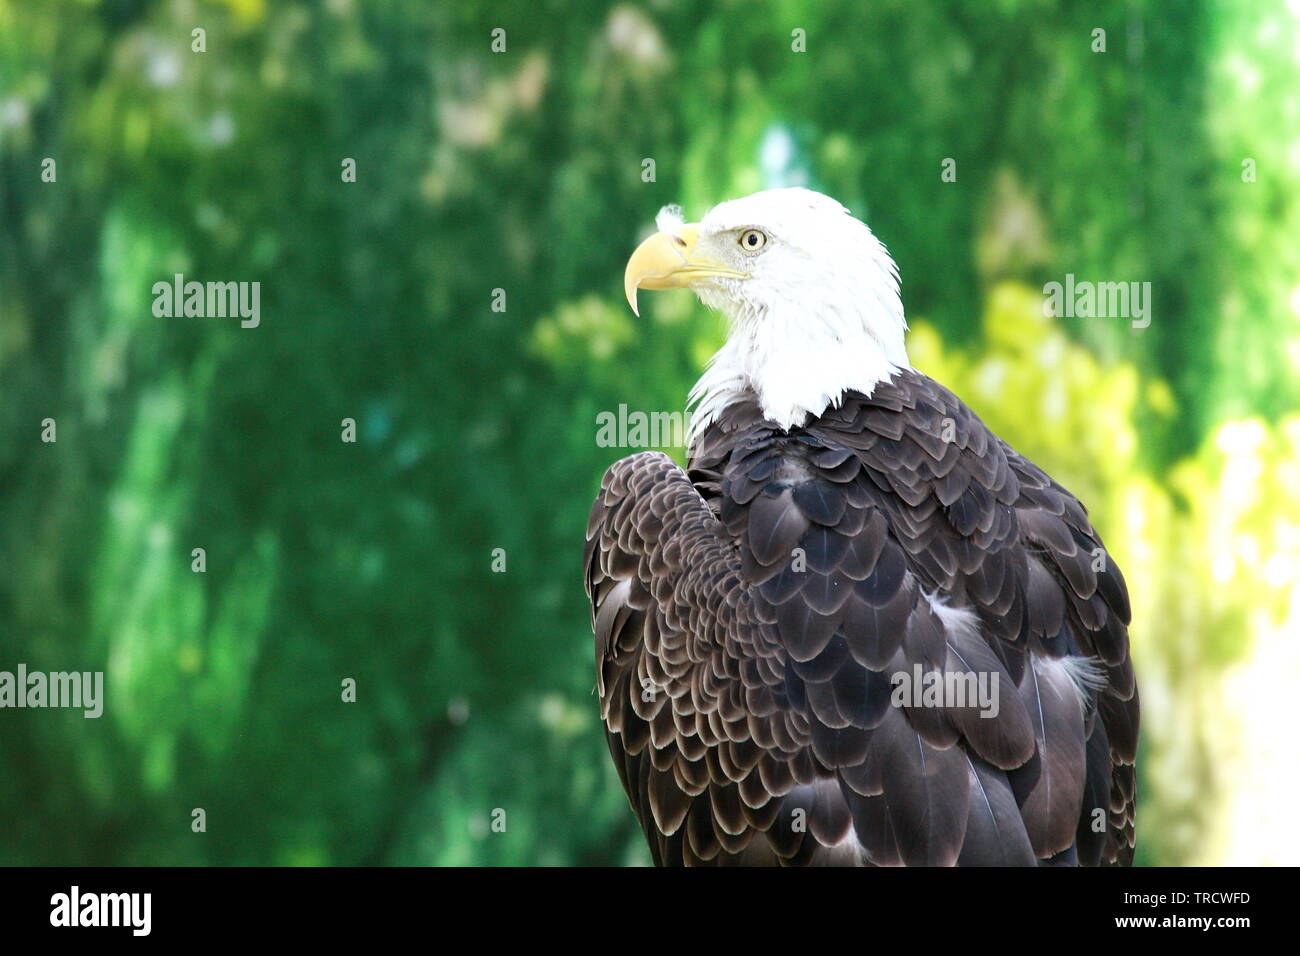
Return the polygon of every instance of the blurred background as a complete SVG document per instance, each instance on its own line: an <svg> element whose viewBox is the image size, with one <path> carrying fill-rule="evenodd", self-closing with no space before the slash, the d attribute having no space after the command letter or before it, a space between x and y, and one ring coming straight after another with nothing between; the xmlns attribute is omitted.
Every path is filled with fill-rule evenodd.
<svg viewBox="0 0 1300 956"><path fill-rule="evenodd" d="M609 760L598 719L581 554L586 514L604 468L628 450L597 446L597 414L617 409L676 410L725 330L689 294L651 296L639 321L621 299L622 266L661 205L680 201L695 220L713 203L768 186L806 184L837 197L871 225L900 263L913 363L958 392L992 427L1086 501L1134 596L1133 650L1144 697L1137 854L1139 864L1300 863L1293 802L1300 778L1294 707L1300 670L1300 2L963 0L371 2L0 0L0 669L104 670L107 704L98 721L69 710L0 710L0 864L638 864L649 860ZM1076 278L1152 283L1151 322L1044 317L1043 285ZM261 320L155 317L151 287L173 277L261 283ZM206 810L207 832L191 832L192 809Z"/></svg>

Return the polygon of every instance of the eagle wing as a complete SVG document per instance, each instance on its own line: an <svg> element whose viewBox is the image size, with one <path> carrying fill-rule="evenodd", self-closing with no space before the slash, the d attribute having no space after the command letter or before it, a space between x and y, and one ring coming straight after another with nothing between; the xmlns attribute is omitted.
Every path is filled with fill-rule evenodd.
<svg viewBox="0 0 1300 956"><path fill-rule="evenodd" d="M592 607L601 714L614 761L657 863L1013 864L1130 862L1132 854L1138 704L1127 642L1129 607L1125 583L1075 498L1000 440L950 392L918 373L906 372L789 433L766 422L752 400L732 404L696 443L689 475L659 452L629 456L607 471L587 525L586 584ZM981 699L896 700L897 675L934 675L950 686L983 687Z"/></svg>

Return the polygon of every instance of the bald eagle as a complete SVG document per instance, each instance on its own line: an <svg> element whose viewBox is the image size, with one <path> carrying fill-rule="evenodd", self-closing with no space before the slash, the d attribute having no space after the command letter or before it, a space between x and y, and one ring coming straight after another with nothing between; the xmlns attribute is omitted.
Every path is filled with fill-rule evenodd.
<svg viewBox="0 0 1300 956"><path fill-rule="evenodd" d="M658 451L634 454L609 467L589 517L584 580L591 603L600 709L610 753L657 865L944 865L1127 864L1132 862L1139 704L1126 633L1131 610L1124 580L1077 498L996 435L954 394L909 365L897 268L881 242L837 201L806 189L777 189L722 203L695 224L669 206L627 264L624 290L635 313L638 289L689 288L729 320L729 336L693 389L686 471Z"/></svg>

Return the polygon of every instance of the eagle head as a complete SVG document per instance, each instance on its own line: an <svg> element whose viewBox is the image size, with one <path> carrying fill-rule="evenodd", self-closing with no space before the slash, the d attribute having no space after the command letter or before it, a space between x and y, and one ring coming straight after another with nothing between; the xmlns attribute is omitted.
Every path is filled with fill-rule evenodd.
<svg viewBox="0 0 1300 956"><path fill-rule="evenodd" d="M638 289L691 288L706 305L719 310L729 319L730 335L691 394L697 405L691 428L695 433L745 390L756 393L767 417L787 430L819 415L853 389L869 395L876 384L908 364L904 341L906 328L896 264L870 229L836 200L808 189L784 187L717 204L699 223L687 223L676 205L663 208L656 220L658 231L636 249L625 270L625 294L636 313Z"/></svg>

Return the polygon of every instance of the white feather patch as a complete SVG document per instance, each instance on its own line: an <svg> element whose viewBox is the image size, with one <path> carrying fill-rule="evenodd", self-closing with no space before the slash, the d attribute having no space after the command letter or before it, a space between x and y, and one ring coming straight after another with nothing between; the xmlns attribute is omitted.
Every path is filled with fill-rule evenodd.
<svg viewBox="0 0 1300 956"><path fill-rule="evenodd" d="M675 235L681 227L686 224L682 207L676 204L671 204L661 208L656 217L656 228L661 232Z"/></svg>
<svg viewBox="0 0 1300 956"><path fill-rule="evenodd" d="M922 590L922 594L929 603L934 613L940 620L946 632L955 637L959 635L969 638L977 637L979 632L978 619L974 612L968 608L954 608L947 604L939 594L930 594Z"/></svg>
<svg viewBox="0 0 1300 956"><path fill-rule="evenodd" d="M1097 693L1106 687L1108 683L1103 663L1096 657L1077 655L1057 658L1047 657L1033 657L1031 663L1037 673L1061 672L1069 681L1077 695L1080 708L1085 716Z"/></svg>
<svg viewBox="0 0 1300 956"><path fill-rule="evenodd" d="M1065 671L1078 690L1082 698L1086 700L1091 692L1098 692L1108 685L1104 664L1099 658L1092 656L1066 656L1062 661Z"/></svg>

